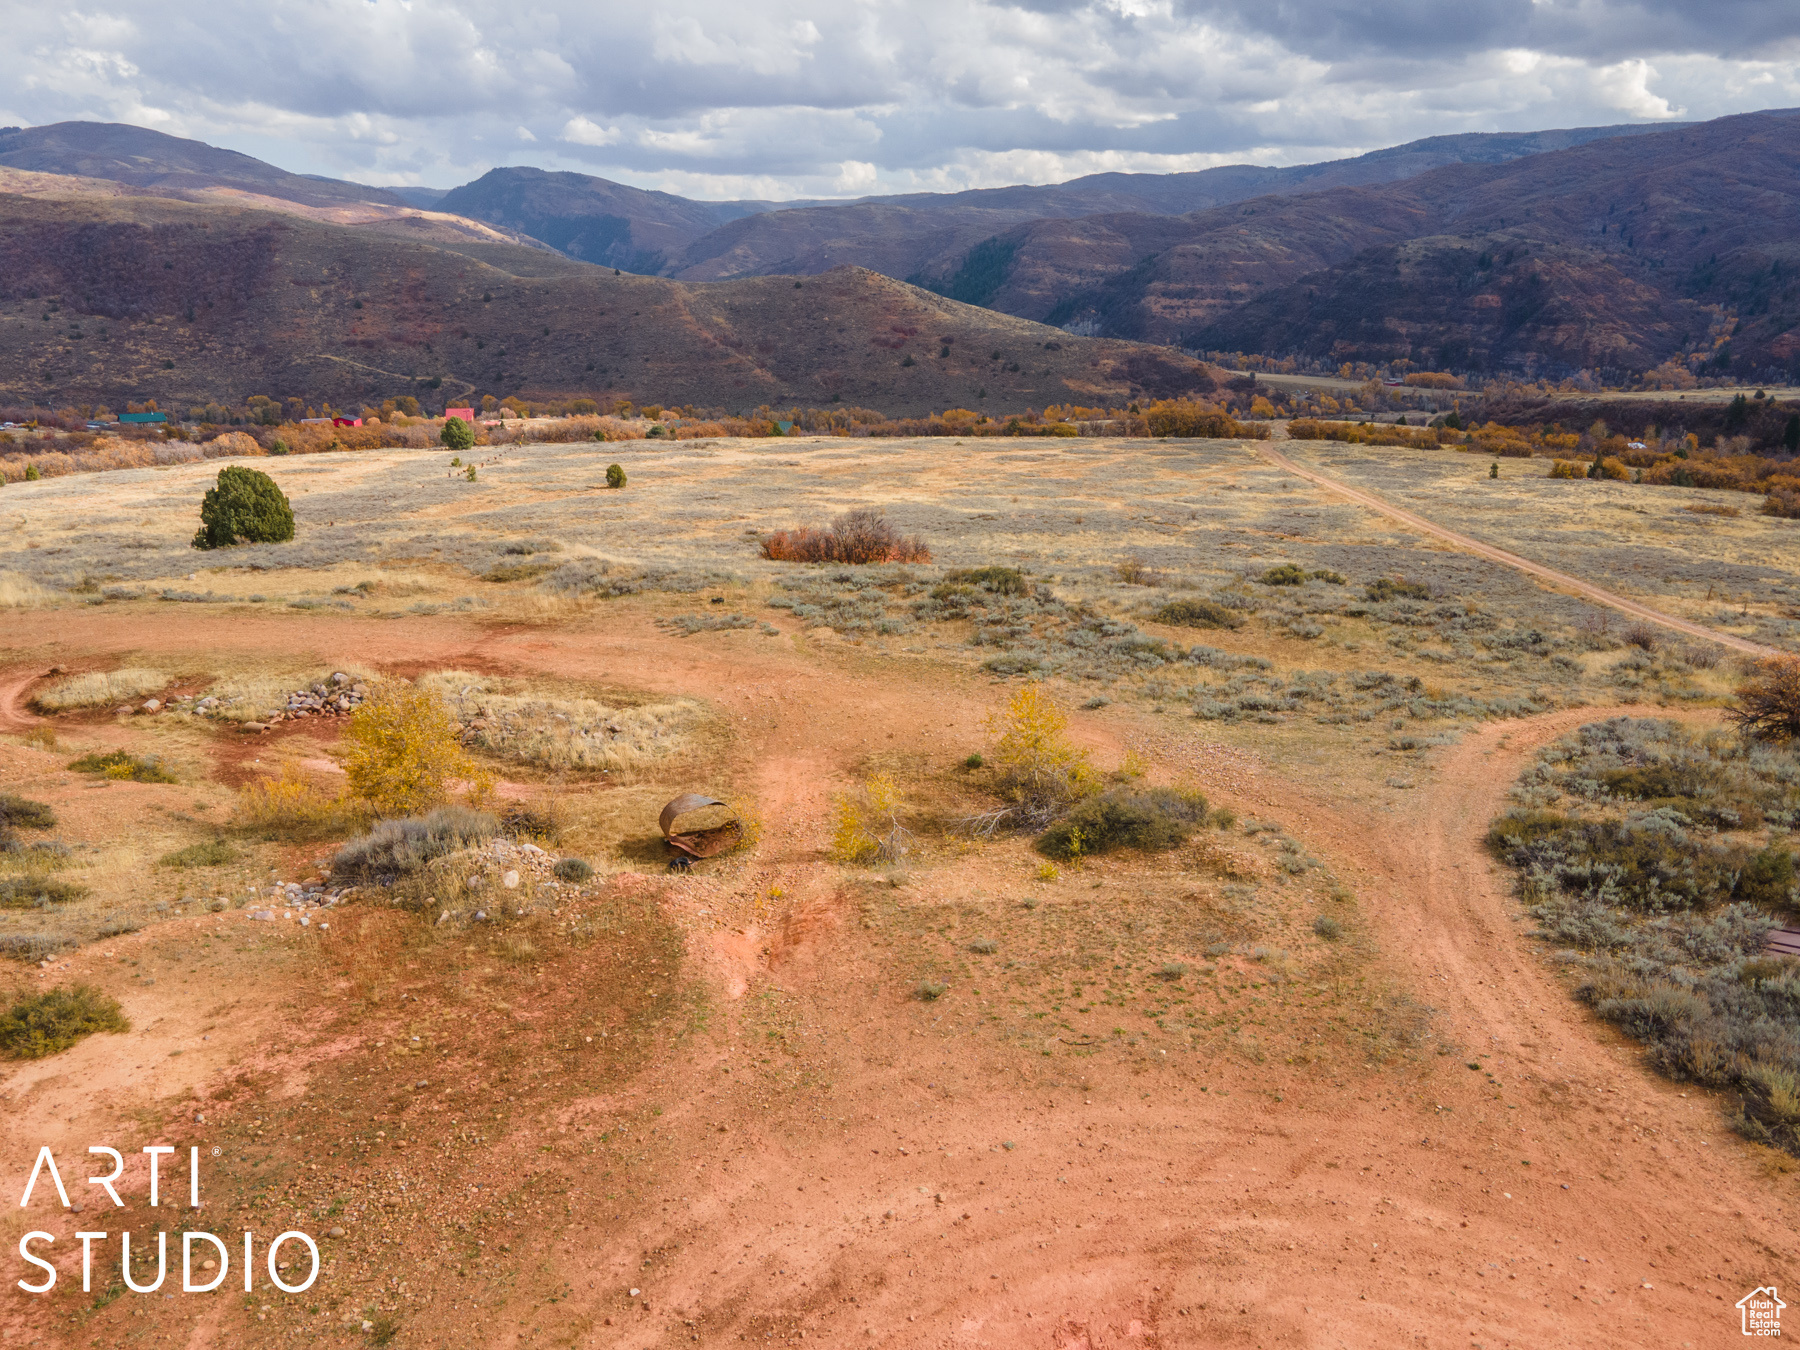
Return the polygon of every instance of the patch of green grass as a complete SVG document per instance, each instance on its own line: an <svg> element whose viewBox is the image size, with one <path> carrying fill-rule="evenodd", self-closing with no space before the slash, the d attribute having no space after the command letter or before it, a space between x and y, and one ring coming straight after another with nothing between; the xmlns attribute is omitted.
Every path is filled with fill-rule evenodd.
<svg viewBox="0 0 1800 1350"><path fill-rule="evenodd" d="M239 861L241 853L224 839L214 839L171 852L159 859L159 866L183 868L219 866Z"/></svg>
<svg viewBox="0 0 1800 1350"><path fill-rule="evenodd" d="M103 753L92 752L70 763L67 767L72 771L102 775L109 779L151 783L173 783L180 781L154 756L135 756L121 749Z"/></svg>
<svg viewBox="0 0 1800 1350"><path fill-rule="evenodd" d="M99 1032L126 1033L130 1028L117 1001L91 986L80 984L18 999L0 1018L0 1053L15 1059L42 1058L69 1048L87 1036Z"/></svg>

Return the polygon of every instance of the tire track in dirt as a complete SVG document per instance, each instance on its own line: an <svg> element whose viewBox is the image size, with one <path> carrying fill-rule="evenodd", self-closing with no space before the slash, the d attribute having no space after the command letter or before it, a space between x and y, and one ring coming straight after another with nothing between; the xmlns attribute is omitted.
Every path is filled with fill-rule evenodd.
<svg viewBox="0 0 1800 1350"><path fill-rule="evenodd" d="M1351 486L1318 471L1305 468L1265 443L1255 447L1260 455L1278 467L1356 503L1460 549L1520 571L1628 615L1692 637L1705 639L1742 653L1763 657L1785 654L1776 649L1670 615L1547 566L1440 526L1367 490Z"/></svg>
<svg viewBox="0 0 1800 1350"><path fill-rule="evenodd" d="M40 672L35 669L28 673L12 673L0 679L0 731L25 730L46 720L29 713L26 708L25 691L42 676Z"/></svg>

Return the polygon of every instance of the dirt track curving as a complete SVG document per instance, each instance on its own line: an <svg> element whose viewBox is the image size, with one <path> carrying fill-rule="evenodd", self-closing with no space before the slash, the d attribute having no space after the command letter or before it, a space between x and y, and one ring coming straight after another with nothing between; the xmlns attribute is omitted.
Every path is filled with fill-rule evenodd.
<svg viewBox="0 0 1800 1350"><path fill-rule="evenodd" d="M1733 650L1756 656L1783 655L1776 649L1673 616L1540 563L1440 526L1367 490L1350 486L1321 472L1304 467L1266 443L1257 445L1258 453L1281 468L1352 501L1463 550L1526 573L1541 580L1628 615L1689 636L1712 641Z"/></svg>
<svg viewBox="0 0 1800 1350"><path fill-rule="evenodd" d="M572 1215L482 1228L490 1250L509 1239L526 1274L499 1305L464 1306L468 1285L407 1311L409 1343L523 1344L509 1329L544 1326L556 1343L598 1348L811 1340L816 1344L1112 1350L1126 1346L1707 1346L1736 1335L1735 1299L1785 1275L1793 1258L1792 1189L1726 1128L1716 1102L1645 1072L1637 1051L1569 998L1524 932L1508 884L1480 843L1510 784L1540 744L1586 721L1629 709L1582 709L1480 727L1443 755L1432 780L1386 811L1355 783L1299 784L1254 759L1126 713L1078 717L1078 731L1098 744L1142 734L1148 755L1238 809L1273 816L1356 891L1383 968L1426 1007L1447 1050L1386 1066L1142 1055L1048 1056L988 1034L978 990L926 1004L884 980L840 871L820 858L832 784L878 746L941 759L964 748L995 695L985 682L785 644L684 641L623 620L561 630L476 631L450 621L218 620L171 633L153 619L122 614L67 618L60 638L83 655L183 646L349 650L377 635L391 659L450 664L475 654L515 669L572 672L719 699L761 770L769 824L756 885L778 877L799 902L768 929L710 930L702 877L664 895L718 1011L704 1036L671 1042L640 1075L496 1143L491 1176L516 1177L611 1113L657 1106L658 1168L628 1200L624 1182L593 1176ZM111 1139L138 1103L91 1096L137 1053L130 1038L96 1037L61 1057L10 1071L0 1093L30 1141ZM800 1097L766 1090L769 1044L751 1005L779 998L818 1072ZM275 1325L225 1320L182 1329L189 1346L275 1343ZM264 1052L300 1086L347 1049L298 1042ZM135 1021L186 1016L176 985L131 992ZM181 919L109 945L129 958L218 918ZM124 1333L140 1306L123 1299L79 1335ZM73 959L68 978L119 979L91 950ZM390 1035L404 1014L371 1008L359 1036ZM271 969L279 998L311 998L305 982Z"/></svg>

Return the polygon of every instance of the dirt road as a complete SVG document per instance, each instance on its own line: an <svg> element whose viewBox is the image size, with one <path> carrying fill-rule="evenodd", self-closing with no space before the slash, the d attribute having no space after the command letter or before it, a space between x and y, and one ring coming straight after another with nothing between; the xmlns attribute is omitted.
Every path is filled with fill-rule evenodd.
<svg viewBox="0 0 1800 1350"><path fill-rule="evenodd" d="M1781 655L1775 649L1672 616L1642 603L1585 582L1573 576L1440 526L1367 490L1350 486L1321 472L1304 467L1264 442L1256 447L1259 453L1277 466L1330 491L1460 549L1516 569L1602 605L1684 635L1712 641L1733 650L1756 656Z"/></svg>
<svg viewBox="0 0 1800 1350"><path fill-rule="evenodd" d="M603 674L609 681L717 698L765 774L770 817L755 885L776 879L801 899L786 916L762 929L718 931L701 917L720 900L703 877L670 886L662 902L688 933L717 1020L703 1036L675 1039L628 1085L533 1119L455 1179L492 1185L620 1118L647 1120L656 1170L581 1180L564 1207L490 1216L480 1230L489 1252L512 1250L517 1283L478 1287L404 1253L413 1282L399 1343L611 1348L796 1343L1111 1350L1134 1346L1720 1346L1736 1335L1734 1300L1787 1274L1794 1259L1792 1185L1727 1129L1721 1110L1701 1094L1650 1075L1635 1049L1573 1002L1525 934L1506 880L1480 846L1508 786L1544 742L1608 708L1561 712L1474 730L1391 812L1355 782L1305 787L1240 753L1215 757L1193 728L1077 713L1077 729L1096 743L1140 730L1162 736L1164 766L1192 774L1221 802L1281 822L1358 895L1379 966L1425 1010L1444 1054L1425 1051L1384 1067L1360 1059L1260 1061L1118 1048L1087 1057L1026 1049L987 1031L982 989L925 1002L882 978L883 957L857 919L855 881L821 857L833 783L877 747L942 759L963 752L996 693L983 680L732 636L685 640L614 612L561 630L476 630L443 618L383 623L379 642L393 660L452 664L473 656L519 671ZM82 657L153 651L161 644L364 651L376 627L359 620L255 618L177 632L130 613L58 616L61 640ZM141 1101L98 1101L83 1088L136 1051L132 1038L98 1037L0 1081L8 1112L77 1149L120 1132ZM71 1332L52 1320L50 1300L16 1311L48 1345L167 1328L189 1347L270 1344L314 1333L299 1308L194 1323L188 1303L123 1298ZM298 1039L262 1051L294 1086L330 1070L336 1043ZM771 1007L812 1075L798 1094L768 1088ZM911 895L948 887L965 871L991 890L1009 884L979 852L913 878ZM177 920L111 944L123 959L219 920ZM83 952L61 978L121 978L117 965ZM367 1013L359 1037L394 1035L404 1024L388 1004ZM345 1253L391 1263L371 1220ZM466 1202L414 1177L421 1209ZM282 984L308 1026L307 986Z"/></svg>

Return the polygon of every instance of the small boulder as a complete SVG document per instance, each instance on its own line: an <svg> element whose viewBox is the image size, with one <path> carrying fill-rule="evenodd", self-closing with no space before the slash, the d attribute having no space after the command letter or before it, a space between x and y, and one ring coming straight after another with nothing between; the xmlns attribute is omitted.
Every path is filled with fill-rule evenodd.
<svg viewBox="0 0 1800 1350"><path fill-rule="evenodd" d="M164 706L160 700L154 698L147 700L141 707L141 712L152 714L159 712Z"/></svg>
<svg viewBox="0 0 1800 1350"><path fill-rule="evenodd" d="M510 870L502 874L501 880L504 887L508 889L516 889L520 883L520 874L514 870Z"/></svg>

